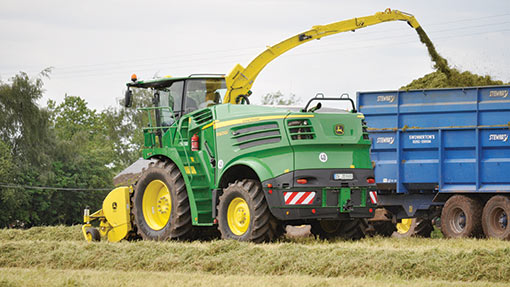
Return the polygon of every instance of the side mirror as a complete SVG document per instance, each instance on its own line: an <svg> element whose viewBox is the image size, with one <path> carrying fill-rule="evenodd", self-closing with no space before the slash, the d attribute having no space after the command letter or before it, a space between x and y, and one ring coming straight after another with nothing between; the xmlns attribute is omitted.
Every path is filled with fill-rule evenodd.
<svg viewBox="0 0 510 287"><path fill-rule="evenodd" d="M132 91L128 89L125 93L124 104L125 107L128 108L132 106Z"/></svg>

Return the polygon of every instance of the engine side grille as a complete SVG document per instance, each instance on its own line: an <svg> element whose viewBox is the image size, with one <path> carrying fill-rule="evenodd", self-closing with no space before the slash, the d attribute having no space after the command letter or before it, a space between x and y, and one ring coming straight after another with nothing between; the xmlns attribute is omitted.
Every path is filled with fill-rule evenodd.
<svg viewBox="0 0 510 287"><path fill-rule="evenodd" d="M279 128L277 122L272 122L270 123L264 123L262 124L239 128L232 131L232 138L236 140L235 146L239 146L240 149L244 149L270 143L276 143L281 141L281 136Z"/></svg>
<svg viewBox="0 0 510 287"><path fill-rule="evenodd" d="M316 136L312 125L309 119L293 119L287 121L287 124L290 136L292 140L308 140L315 139Z"/></svg>
<svg viewBox="0 0 510 287"><path fill-rule="evenodd" d="M193 115L193 120L199 125L201 125L210 122L212 119L212 113L210 109L205 109Z"/></svg>
<svg viewBox="0 0 510 287"><path fill-rule="evenodd" d="M364 121L362 121L362 127L363 139L365 140L369 140L369 137L367 129L367 123Z"/></svg>

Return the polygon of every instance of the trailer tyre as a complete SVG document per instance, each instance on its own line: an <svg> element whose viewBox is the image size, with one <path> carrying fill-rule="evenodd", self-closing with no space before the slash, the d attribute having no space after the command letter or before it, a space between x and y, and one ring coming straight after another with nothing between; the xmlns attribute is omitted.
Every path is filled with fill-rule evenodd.
<svg viewBox="0 0 510 287"><path fill-rule="evenodd" d="M189 239L192 231L190 207L184 180L182 175L176 165L171 162L160 160L149 164L148 168L144 170L138 182L137 182L132 200L132 213L134 217L134 224L138 233L144 240Z"/></svg>
<svg viewBox="0 0 510 287"><path fill-rule="evenodd" d="M241 241L266 242L273 241L282 234L281 224L277 220L271 213L265 199L260 182L250 179L244 179L229 185L223 192L219 199L218 210L218 228L223 239L233 239Z"/></svg>
<svg viewBox="0 0 510 287"><path fill-rule="evenodd" d="M497 195L499 196L493 196L486 204L483 210L482 217L482 225L484 234L488 237L506 240L510 240L510 228L508 224L508 216L510 213L510 199L505 196Z"/></svg>
<svg viewBox="0 0 510 287"><path fill-rule="evenodd" d="M461 195L455 195L447 200L443 208L441 215L441 231L446 238L455 238L478 237L482 235L482 226L481 222L482 210L482 206L478 200Z"/></svg>

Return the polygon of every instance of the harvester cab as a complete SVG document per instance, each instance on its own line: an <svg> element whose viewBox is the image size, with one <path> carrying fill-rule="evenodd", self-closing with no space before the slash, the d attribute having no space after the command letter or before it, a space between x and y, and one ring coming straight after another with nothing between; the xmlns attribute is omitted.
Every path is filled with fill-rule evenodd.
<svg viewBox="0 0 510 287"><path fill-rule="evenodd" d="M361 238L364 234L364 219L372 217L377 203L373 169L369 154L370 142L362 114L356 112L353 101L347 98L313 98L303 110L249 105L250 89L259 72L271 61L286 51L311 40L388 21L400 20L405 21L415 28L419 27L413 16L397 11L387 10L371 16L356 18L313 28L269 48L252 61L246 69L238 65L227 75L193 75L181 78L164 78L146 81L138 80L136 76L127 84L126 105L133 103L131 88L149 89L153 97L153 106L139 109L146 112L149 123L143 130L144 135L143 158L152 160L133 186L114 190L106 199L101 210L95 213L85 212L83 232L88 241L106 236L110 242L135 237L150 240L185 239L200 237L200 232L193 232L197 228L217 227L223 238L258 242L274 240L282 234L284 224L311 224L313 234L323 237ZM321 106L331 100L352 102L351 111L328 110ZM95 219L100 221L99 231L92 228L90 222Z"/></svg>
<svg viewBox="0 0 510 287"><path fill-rule="evenodd" d="M171 121L193 111L221 103L222 98L226 95L226 88L224 75L190 75L189 77L177 78L167 77L162 79L146 81L138 81L136 75L133 75L132 82L127 84L128 88L126 95L125 106L130 108L132 101L132 88L151 89L153 96L153 102L154 107L161 107L170 108L173 113L173 118L168 110L162 110L158 112L160 119L158 123L169 125Z"/></svg>

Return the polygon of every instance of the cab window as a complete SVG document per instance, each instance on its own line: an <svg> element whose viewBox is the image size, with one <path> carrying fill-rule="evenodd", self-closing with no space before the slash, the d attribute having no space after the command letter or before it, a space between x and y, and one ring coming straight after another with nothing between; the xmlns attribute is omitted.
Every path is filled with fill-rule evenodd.
<svg viewBox="0 0 510 287"><path fill-rule="evenodd" d="M184 112L187 113L213 105L220 104L222 99L226 92L225 80L221 78L216 79L191 79L187 80L186 84L185 99L185 107Z"/></svg>
<svg viewBox="0 0 510 287"><path fill-rule="evenodd" d="M179 118L182 114L182 97L183 93L184 81L177 81L172 83L172 85L155 91L155 95L158 99L156 100L157 106L162 107L170 107L174 113L175 118ZM161 109L159 113L160 115L160 122L161 126L168 126L173 124L174 120L172 116L171 111L167 109Z"/></svg>

